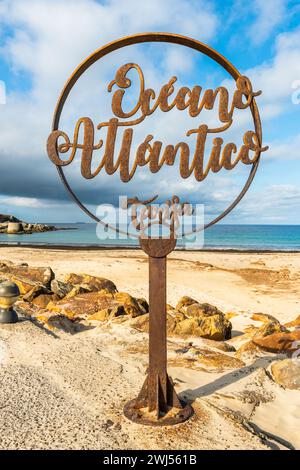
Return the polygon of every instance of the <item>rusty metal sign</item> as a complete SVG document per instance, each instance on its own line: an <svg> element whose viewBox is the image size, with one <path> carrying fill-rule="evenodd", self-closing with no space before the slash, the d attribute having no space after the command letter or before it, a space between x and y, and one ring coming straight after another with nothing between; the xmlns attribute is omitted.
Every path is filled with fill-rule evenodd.
<svg viewBox="0 0 300 470"><path fill-rule="evenodd" d="M88 181L106 172L109 176L118 172L121 183L131 181L140 167L146 167L154 175L166 166L172 166L179 161L179 177L183 179L193 178L200 184L211 173L217 173L222 170L232 170L239 165L250 166L249 176L240 193L227 209L203 227L209 227L223 218L237 205L251 185L259 164L260 156L268 147L262 145L262 131L258 108L255 99L262 91L254 91L250 79L244 76L224 57L208 46L198 41L181 35L165 33L145 33L126 37L110 43L99 49L86 59L75 71L66 84L59 98L54 115L52 131L47 142L47 154L56 166L62 181L74 200L86 214L98 222L104 223L85 206L72 189L62 169L80 158L80 175ZM107 92L111 94L112 117L104 122L94 122L90 117L79 117L72 135L68 135L60 126L60 117L66 101L75 84L88 68L108 54L126 46L151 42L173 43L193 49L211 58L225 69L235 81L235 88L231 95L223 85L213 89L203 89L200 83L192 87L176 87L177 78L173 76L157 90L148 87L142 68L136 63L126 63L117 68L111 81L107 85ZM166 320L166 257L176 246L173 218L169 238L146 238L136 214L133 218L140 233L140 246L149 257L149 366L147 378L138 397L125 405L124 412L129 419L145 424L176 424L186 420L192 415L192 407L177 396L171 379L167 373ZM161 112L166 113L173 109L177 110L179 115L185 110L191 118L197 118L198 125L186 130L186 140L173 144L156 140L151 133L133 151L132 145L135 128L149 116ZM234 142L225 142L221 135L230 128L234 120L235 110L251 110L254 129L245 131L242 144L239 149ZM128 74L133 71L138 74L139 96L131 111L124 111L124 97L132 85ZM216 110L221 125L211 128L204 122L199 125L199 119L204 110ZM203 160L209 134L215 135L208 161ZM128 201L136 207L142 202L139 196ZM151 225L151 204L157 196L143 202L148 205ZM179 197L170 194L171 200L178 205ZM121 142L117 153L116 142L119 137ZM195 150L191 152L192 140ZM164 223L161 215L158 222Z"/></svg>

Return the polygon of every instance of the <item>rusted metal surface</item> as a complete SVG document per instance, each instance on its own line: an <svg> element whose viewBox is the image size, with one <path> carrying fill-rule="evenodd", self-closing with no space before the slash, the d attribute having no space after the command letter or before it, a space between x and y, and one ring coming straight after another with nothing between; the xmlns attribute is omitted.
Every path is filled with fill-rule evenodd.
<svg viewBox="0 0 300 470"><path fill-rule="evenodd" d="M143 424L167 425L178 424L188 419L193 413L192 407L177 396L172 380L167 373L167 341L166 318L167 288L166 283L167 255L175 248L176 240L150 239L140 241L141 248L149 255L149 304L150 308L149 317L149 363L148 374L140 393L136 399L131 401L125 405L124 410L125 415L133 421Z"/></svg>
<svg viewBox="0 0 300 470"><path fill-rule="evenodd" d="M257 142L257 153L253 163L248 162L251 168L248 178L240 193L232 203L219 215L205 225L204 229L218 222L232 211L241 200L251 185L259 164L261 151L265 151L267 147L262 147L262 131L258 108L255 99L259 92L252 92L251 84L227 59L204 43L188 37L176 34L151 32L128 36L109 43L96 51L80 64L66 83L57 103L54 115L53 122L48 151L50 158L58 163L57 168L60 177L68 192L79 207L94 220L105 225L98 217L89 210L72 189L63 171L64 164L58 157L54 150L56 139L61 131L58 131L62 111L65 103L73 87L84 72L96 62L110 53L127 46L140 43L157 42L177 44L193 49L209 57L222 66L234 79L240 88L248 87L250 91L249 96L253 96L249 106L252 114ZM190 91L182 89L177 99L177 107L183 106L184 92L188 96ZM86 133L87 139L91 139L93 132L91 124L80 120L80 125L87 125ZM82 166L83 172L86 176L92 177L88 165L88 159L84 159ZM119 75L124 75L124 71L130 67L136 68L136 64L129 63L119 69ZM210 93L204 101L209 105L213 102L214 93ZM91 151L101 147L103 143L99 142L89 147ZM109 92L119 78L118 75L108 86ZM130 133L126 133L125 151L131 138ZM223 167L230 166L225 152L223 163ZM122 112L118 107L118 94L113 111ZM218 164L211 161L208 167L218 169ZM207 169L202 172L196 172L201 180ZM219 87L218 93L225 98L225 92ZM221 107L221 116L224 120L224 102ZM112 140L108 139L107 143L111 152ZM142 85L143 79L141 72L137 69ZM180 173L185 174L187 168L183 167ZM102 161L96 172L101 170ZM108 170L113 171L112 167L108 164ZM197 112L191 107L190 113ZM71 162L72 153L67 161ZM197 87L193 96L197 96ZM65 145L68 145L68 139L65 139ZM183 153L186 146L181 146ZM137 109L138 103L131 113ZM172 78L169 83L173 86ZM174 157L169 155L170 161ZM113 226L107 227L116 230ZM112 130L115 124L111 124ZM125 174L125 180L129 176ZM66 137L61 133L62 138Z"/></svg>
<svg viewBox="0 0 300 470"><path fill-rule="evenodd" d="M121 182L128 182L133 178L138 168L147 166L151 173L158 173L164 165L171 166L179 159L179 176L184 179L193 176L197 182L203 181L210 172L216 173L223 169L232 171L240 162L251 167L247 181L236 199L219 215L202 227L196 227L193 232L205 229L218 222L236 207L251 185L259 164L261 153L268 149L262 146L262 128L258 109L255 99L262 92L253 90L250 80L242 75L227 59L208 46L198 41L178 34L162 33L143 33L122 38L103 46L82 62L67 82L59 98L54 115L52 130L47 143L48 156L56 166L61 179L67 190L81 209L94 220L118 232L123 231L103 222L84 205L72 189L63 171L63 167L71 164L77 153L81 153L81 176L89 181L104 170L109 176L119 171ZM167 256L177 246L175 236L178 213L167 209L176 206L182 212L188 203L181 203L176 195L166 203L166 209L159 212L152 204L158 196L143 201L138 197L127 200L127 204L133 206L131 218L135 228L139 233L130 235L139 238L141 247L149 257L149 363L148 374L138 397L125 405L124 412L129 419L142 424L161 425L179 424L189 418L193 412L191 406L183 402L176 394L172 380L167 374L166 283ZM173 76L157 91L147 87L142 69L137 63L125 63L116 71L114 79L108 84L107 91L112 94L111 108L114 116L106 122L94 123L89 117L82 117L77 120L72 139L59 127L61 115L65 103L73 87L84 72L96 62L110 53L126 46L150 42L159 42L181 45L195 50L211 58L223 67L235 81L236 87L231 102L228 91L225 87L204 90L197 83L193 88L182 87L175 91L177 78ZM180 112L187 110L190 117L198 117L204 109L213 110L217 102L220 125L212 129L203 124L186 132L188 138L195 138L195 152L191 156L190 147L186 142L163 146L162 141L155 141L153 135L148 134L138 147L132 163L130 158L134 127L158 110L167 112L175 108ZM218 135L214 139L208 162L204 163L205 147L208 134L225 132L232 124L235 109L247 109L251 111L255 131L246 131L240 149L232 142L226 143ZM139 82L139 98L130 111L123 111L123 99L126 91L131 85L131 79L127 76L130 71L136 71ZM169 238L147 238L147 231L155 224L169 228ZM116 158L115 147L119 131L123 132L119 153ZM93 159L95 152L102 150L103 154L96 166ZM106 131L106 140L96 138L96 131ZM142 204L142 214L137 213ZM78 141L82 133L83 141Z"/></svg>

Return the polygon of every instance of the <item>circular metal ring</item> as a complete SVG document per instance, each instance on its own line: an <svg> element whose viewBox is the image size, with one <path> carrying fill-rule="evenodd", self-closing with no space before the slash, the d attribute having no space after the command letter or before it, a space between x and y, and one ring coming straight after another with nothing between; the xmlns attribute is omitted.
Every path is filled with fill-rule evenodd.
<svg viewBox="0 0 300 470"><path fill-rule="evenodd" d="M141 43L158 42L162 42L182 45L188 47L204 54L212 59L224 68L232 77L235 80L241 76L240 72L223 56L207 45L201 42L191 38L177 34L168 33L148 32L127 36L107 44L97 50L84 61L80 64L66 83L57 102L53 120L52 130L55 131L59 129L59 124L62 111L67 98L71 90L83 73L97 61L110 53L127 46ZM252 165L247 181L239 194L233 202L221 214L199 229L186 234L187 236L198 231L204 230L218 222L231 212L241 200L249 188L255 176L260 160L260 152L257 159ZM78 206L90 217L97 222L117 232L122 232L117 228L105 223L90 211L80 200L71 188L64 174L62 167L57 166L58 173L64 185ZM250 106L254 123L255 131L261 148L262 143L262 128L258 108L254 97ZM137 239L137 235L131 234Z"/></svg>

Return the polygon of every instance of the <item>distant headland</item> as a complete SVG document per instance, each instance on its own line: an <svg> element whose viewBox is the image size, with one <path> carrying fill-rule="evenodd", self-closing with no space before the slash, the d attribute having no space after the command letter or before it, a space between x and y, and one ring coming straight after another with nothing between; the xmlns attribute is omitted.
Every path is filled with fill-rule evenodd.
<svg viewBox="0 0 300 470"><path fill-rule="evenodd" d="M50 225L43 224L37 223L28 223L20 220L13 215L5 214L0 214L0 233L11 234L28 234L44 232L60 230L67 230L67 228L58 228L54 226Z"/></svg>

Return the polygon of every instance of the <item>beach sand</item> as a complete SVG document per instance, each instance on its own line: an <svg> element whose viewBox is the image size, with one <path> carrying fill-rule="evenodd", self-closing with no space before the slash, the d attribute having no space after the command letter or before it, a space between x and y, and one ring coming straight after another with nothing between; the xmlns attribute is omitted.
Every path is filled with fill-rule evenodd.
<svg viewBox="0 0 300 470"><path fill-rule="evenodd" d="M0 325L1 390L0 395L0 444L2 449L238 449L277 449L300 448L300 392L295 390L284 390L271 379L269 369L274 357L266 356L240 369L221 373L190 369L172 360L172 351L180 344L173 338L169 338L170 362L169 371L175 382L177 390L192 401L195 413L192 419L179 426L164 428L142 427L127 420L122 413L123 404L136 396L143 382L147 365L147 334L138 332L125 324L102 324L73 335L60 331L51 332L25 319L16 325ZM258 253L190 252L176 251L168 257L168 303L175 306L181 296L187 295L201 302L207 302L216 306L225 313L232 312L233 335L232 344L237 345L242 331L249 325L258 324L250 318L255 311L274 315L282 324L296 318L300 313L300 253ZM85 273L108 278L115 282L119 291L125 291L137 297L148 297L148 270L147 257L140 250L73 250L0 247L0 261L7 260L32 266L51 266L60 280L67 272ZM256 399L263 394L266 399ZM201 344L201 338L194 343Z"/></svg>

